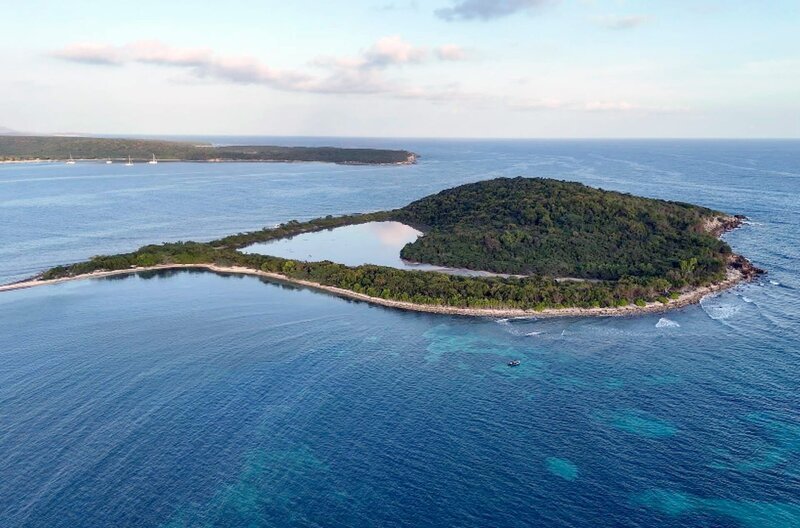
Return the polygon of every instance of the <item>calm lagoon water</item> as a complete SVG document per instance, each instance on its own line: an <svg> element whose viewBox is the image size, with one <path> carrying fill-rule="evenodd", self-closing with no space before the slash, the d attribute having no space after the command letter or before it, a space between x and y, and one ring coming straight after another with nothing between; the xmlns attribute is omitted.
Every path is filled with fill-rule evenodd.
<svg viewBox="0 0 800 528"><path fill-rule="evenodd" d="M263 254L304 261L316 261L327 260L353 266L364 264L374 264L404 269L438 269L434 266L410 263L400 258L400 250L407 244L416 240L423 233L401 222L387 221L365 223L299 235L286 239L254 244L244 249L245 252Z"/></svg>
<svg viewBox="0 0 800 528"><path fill-rule="evenodd" d="M750 225L727 236L732 246L771 272L764 279L667 315L617 319L483 320L394 311L253 278L182 272L77 282L0 294L0 526L336 526L799 527L800 516L800 142L408 141L326 140L330 143L403 145L423 155L413 167L351 167L314 164L160 164L156 166L54 165L0 165L0 281L9 282L55 264L163 240L207 239L289 220L390 208L453 185L498 176L551 176L642 195L689 201L751 217ZM521 359L520 368L505 367L510 358Z"/></svg>
<svg viewBox="0 0 800 528"><path fill-rule="evenodd" d="M247 253L266 254L291 259L307 261L318 261L327 260L353 266L365 264L373 264L407 270L424 271L437 271L449 274L471 276L504 276L490 272L446 267L408 261L400 259L400 251L407 244L416 240L423 233L410 226L394 221L384 221L345 226L327 230L304 234L265 243L255 243L241 250Z"/></svg>

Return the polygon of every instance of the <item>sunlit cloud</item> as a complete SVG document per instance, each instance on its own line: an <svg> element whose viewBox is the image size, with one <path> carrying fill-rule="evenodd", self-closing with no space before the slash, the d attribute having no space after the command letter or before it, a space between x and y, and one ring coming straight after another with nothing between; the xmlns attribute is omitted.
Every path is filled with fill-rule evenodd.
<svg viewBox="0 0 800 528"><path fill-rule="evenodd" d="M53 57L74 62L101 65L121 65L129 63L139 63L188 68L193 75L200 78L214 78L242 84L265 84L281 89L307 90L314 81L311 77L300 72L284 71L271 68L254 58L245 56L218 56L208 49L196 48L175 48L158 41L140 41L120 46L94 43L80 43L67 46L53 53Z"/></svg>
<svg viewBox="0 0 800 528"><path fill-rule="evenodd" d="M453 44L445 44L435 49L435 54L440 60L447 61L463 61L469 58L471 54L468 50L460 46Z"/></svg>
<svg viewBox="0 0 800 528"><path fill-rule="evenodd" d="M415 46L397 36L388 36L380 39L354 57L319 57L310 62L310 69L290 70L273 68L256 58L242 55L220 55L207 48L177 48L158 41L141 41L118 46L98 43L80 43L69 45L50 54L55 58L73 62L103 66L120 66L132 63L149 64L183 69L195 78L216 80L241 84L256 84L287 91L328 94L382 94L395 97L440 100L445 89L432 90L407 86L402 82L388 77L384 71L390 67L420 64L433 59L445 61L462 60L465 54L460 47L450 44L439 47L432 52L424 47Z"/></svg>

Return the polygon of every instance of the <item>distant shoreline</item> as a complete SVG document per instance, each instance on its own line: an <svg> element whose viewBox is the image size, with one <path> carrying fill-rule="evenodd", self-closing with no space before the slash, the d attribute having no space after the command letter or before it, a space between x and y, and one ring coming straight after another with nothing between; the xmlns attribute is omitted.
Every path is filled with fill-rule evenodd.
<svg viewBox="0 0 800 528"><path fill-rule="evenodd" d="M211 159L205 160L183 159L158 159L158 164L163 163L209 163L213 164L224 163L321 163L341 165L366 166L399 166L416 164L417 158L415 154L411 154L406 160L395 162L366 162L344 161L302 160L258 159ZM67 160L61 159L27 159L23 160L0 160L0 164L33 164L42 163L65 164ZM105 164L107 158L74 158L75 163ZM148 165L148 160L143 158L132 161L134 165ZM124 164L128 160L120 158L112 158L112 164Z"/></svg>
<svg viewBox="0 0 800 528"><path fill-rule="evenodd" d="M104 162L109 159L118 162L126 162L131 159L138 163L145 163L154 158L160 162L174 161L191 162L319 162L339 164L378 165L412 164L416 162L418 156L409 150L363 147L305 146L253 145L217 145L184 141L126 138L0 135L0 160L11 162L66 162L70 160L88 162Z"/></svg>
<svg viewBox="0 0 800 528"><path fill-rule="evenodd" d="M19 290L40 286L52 285L71 281L129 275L143 272L198 269L220 274L247 275L261 277L275 281L293 284L329 293L339 297L362 301L372 304L409 311L475 317L525 318L584 317L616 317L663 313L698 303L708 295L729 289L741 283L751 281L756 276L744 272L732 266L728 267L725 280L711 285L694 288L667 302L650 302L643 306L632 304L619 307L579 308L550 308L539 311L533 310L505 308L474 308L427 304L423 304L373 297L345 289L293 278L280 274L239 266L220 266L212 264L164 264L147 267L138 267L121 270L94 272L86 274L47 280L33 278L0 286L0 292Z"/></svg>

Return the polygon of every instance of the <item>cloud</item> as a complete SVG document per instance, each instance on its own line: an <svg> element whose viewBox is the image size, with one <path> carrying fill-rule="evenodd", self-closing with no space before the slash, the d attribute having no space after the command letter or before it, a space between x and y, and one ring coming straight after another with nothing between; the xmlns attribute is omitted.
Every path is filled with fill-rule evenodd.
<svg viewBox="0 0 800 528"><path fill-rule="evenodd" d="M373 9L384 12L388 12L406 10L414 10L418 9L418 4L416 0L412 0L407 2L388 2L381 4L373 6Z"/></svg>
<svg viewBox="0 0 800 528"><path fill-rule="evenodd" d="M141 63L172 67L180 67L188 69L193 76L200 78L214 78L242 84L266 84L280 89L295 90L307 90L313 80L309 75L298 72L276 70L267 66L254 58L245 56L218 56L208 49L194 48L175 48L158 41L141 41L119 46L91 43L82 43L68 46L53 53L53 57L74 62L102 65L122 65L128 63Z"/></svg>
<svg viewBox="0 0 800 528"><path fill-rule="evenodd" d="M594 22L598 25L607 29L616 30L624 30L637 28L651 21L651 17L644 15L607 15L594 18Z"/></svg>
<svg viewBox="0 0 800 528"><path fill-rule="evenodd" d="M90 43L75 43L67 46L51 54L53 57L74 62L89 64L104 65L120 65L124 60L119 49L107 45Z"/></svg>
<svg viewBox="0 0 800 528"><path fill-rule="evenodd" d="M454 4L452 7L442 8L435 11L436 16L447 21L468 20L478 19L483 21L507 16L526 11L531 11L559 0L452 0Z"/></svg>
<svg viewBox="0 0 800 528"><path fill-rule="evenodd" d="M567 101L555 98L543 98L545 99L521 100L512 100L507 102L508 107L515 110L532 111L559 110L566 110L578 112L603 112L626 113L672 113L689 111L689 107L681 106L662 106L644 105L622 100Z"/></svg>
<svg viewBox="0 0 800 528"><path fill-rule="evenodd" d="M454 44L445 44L435 49L435 53L438 58L443 61L463 61L468 59L470 55L470 52L462 47Z"/></svg>
<svg viewBox="0 0 800 528"><path fill-rule="evenodd" d="M398 36L383 37L370 47L363 55L364 65L367 67L384 67L390 65L396 65L420 63L427 57L428 53L426 49L416 47L403 40Z"/></svg>
<svg viewBox="0 0 800 528"><path fill-rule="evenodd" d="M431 54L426 48L414 46L397 36L389 36L380 39L355 57L320 57L310 63L315 70L284 70L273 68L253 57L220 55L207 48L176 48L158 41L141 41L119 46L94 43L80 43L67 46L50 54L60 60L103 66L119 66L131 63L140 63L183 69L197 79L213 79L240 84L256 84L286 91L327 94L383 94L395 97L439 100L443 98L441 89L426 89L406 86L401 82L387 78L384 72L388 67L419 64L429 59ZM441 60L458 60L459 46L447 45L436 49L435 57Z"/></svg>

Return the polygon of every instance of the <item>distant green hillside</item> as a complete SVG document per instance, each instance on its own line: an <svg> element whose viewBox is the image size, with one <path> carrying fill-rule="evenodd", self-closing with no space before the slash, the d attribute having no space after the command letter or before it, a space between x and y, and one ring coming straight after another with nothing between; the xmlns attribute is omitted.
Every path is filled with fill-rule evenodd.
<svg viewBox="0 0 800 528"><path fill-rule="evenodd" d="M31 159L62 160L72 155L75 159L126 159L130 156L139 161L150 159L153 154L159 159L168 160L207 161L213 160L226 161L312 161L351 164L388 164L412 162L415 156L408 151L398 150L358 148L316 147L248 146L235 146L215 147L209 144L171 141L131 139L41 136L0 136L0 160L27 160Z"/></svg>
<svg viewBox="0 0 800 528"><path fill-rule="evenodd" d="M423 228L426 235L403 248L401 255L404 259L440 265L515 274L616 280L625 276L642 277L664 277L679 283L680 279L707 280L724 272L731 247L703 229L704 220L722 214L700 206L639 197L587 187L581 184L548 179L502 178L456 187L411 203L399 211L398 218Z"/></svg>

